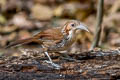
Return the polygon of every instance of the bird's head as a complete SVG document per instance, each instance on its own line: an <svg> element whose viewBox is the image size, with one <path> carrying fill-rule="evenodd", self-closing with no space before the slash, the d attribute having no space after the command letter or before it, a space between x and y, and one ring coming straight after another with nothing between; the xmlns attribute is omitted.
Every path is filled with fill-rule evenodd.
<svg viewBox="0 0 120 80"><path fill-rule="evenodd" d="M67 22L66 22L62 30L63 35L67 35L69 39L72 38L76 37L77 36L77 32L81 30L85 30L85 31L89 32L89 31L85 25L79 21L77 20L71 20Z"/></svg>

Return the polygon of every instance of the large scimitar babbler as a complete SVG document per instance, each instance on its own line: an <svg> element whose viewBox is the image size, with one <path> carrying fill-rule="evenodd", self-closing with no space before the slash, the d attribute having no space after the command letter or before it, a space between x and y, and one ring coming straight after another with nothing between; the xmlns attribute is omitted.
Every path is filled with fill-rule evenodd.
<svg viewBox="0 0 120 80"><path fill-rule="evenodd" d="M84 30L88 32L89 32L89 31L86 26L79 21L77 20L70 20L68 21L62 26L58 28L53 28L44 30L37 34L32 37L26 39L20 40L15 41L10 43L6 48L13 47L21 45L26 44L33 42L35 42L39 43L42 47L43 48L45 49L44 53L46 54L49 59L49 63L50 63L54 66L58 68L60 67L60 66L54 63L53 62L49 55L47 54L50 52L62 51L66 50L75 42L76 38L78 35L80 30Z"/></svg>

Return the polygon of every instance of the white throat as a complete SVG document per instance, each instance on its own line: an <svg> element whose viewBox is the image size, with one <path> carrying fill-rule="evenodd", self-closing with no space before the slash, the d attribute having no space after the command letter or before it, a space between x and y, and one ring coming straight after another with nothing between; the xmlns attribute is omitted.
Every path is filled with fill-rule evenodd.
<svg viewBox="0 0 120 80"><path fill-rule="evenodd" d="M73 31L71 30L70 29L68 37L66 38L71 39L73 36Z"/></svg>

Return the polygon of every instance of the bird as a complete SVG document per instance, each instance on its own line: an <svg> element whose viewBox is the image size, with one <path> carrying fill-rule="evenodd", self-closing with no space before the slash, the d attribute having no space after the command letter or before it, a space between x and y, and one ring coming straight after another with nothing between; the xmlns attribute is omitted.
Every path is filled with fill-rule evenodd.
<svg viewBox="0 0 120 80"><path fill-rule="evenodd" d="M43 49L45 49L44 53L46 54L49 59L49 64L50 62L53 66L58 67L60 67L57 64L53 63L53 62L49 55L47 54L50 52L54 52L67 50L76 40L77 36L81 33L78 32L82 30L89 32L89 31L86 25L82 23L78 20L68 20L64 25L60 27L47 29L42 31L35 35L31 37L26 39L18 40L15 41L10 43L6 48L14 47L17 46L30 43L33 42L35 42L41 45Z"/></svg>

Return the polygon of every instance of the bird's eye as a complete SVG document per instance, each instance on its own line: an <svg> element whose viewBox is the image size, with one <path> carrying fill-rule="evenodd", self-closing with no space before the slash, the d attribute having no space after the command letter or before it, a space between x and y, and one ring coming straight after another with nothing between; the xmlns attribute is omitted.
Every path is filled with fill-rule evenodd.
<svg viewBox="0 0 120 80"><path fill-rule="evenodd" d="M71 24L72 27L76 26L74 25L76 24Z"/></svg>

